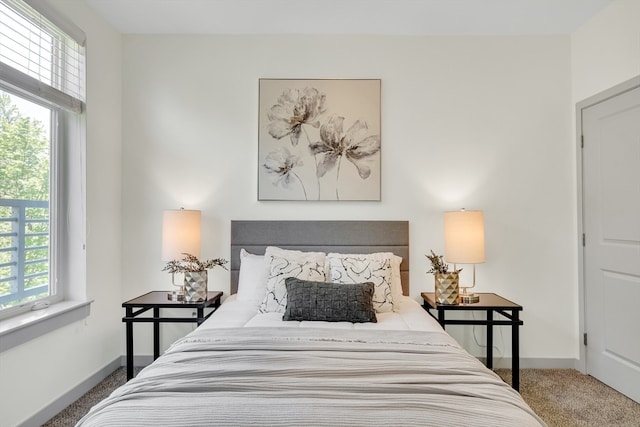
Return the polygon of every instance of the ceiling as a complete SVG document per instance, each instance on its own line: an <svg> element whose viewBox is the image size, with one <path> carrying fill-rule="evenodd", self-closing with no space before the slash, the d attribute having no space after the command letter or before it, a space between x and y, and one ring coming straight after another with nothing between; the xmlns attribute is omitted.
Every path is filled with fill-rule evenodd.
<svg viewBox="0 0 640 427"><path fill-rule="evenodd" d="M570 34L615 0L84 0L121 33L158 34L162 33L183 34L335 34L430 35L502 35L525 34Z"/></svg>

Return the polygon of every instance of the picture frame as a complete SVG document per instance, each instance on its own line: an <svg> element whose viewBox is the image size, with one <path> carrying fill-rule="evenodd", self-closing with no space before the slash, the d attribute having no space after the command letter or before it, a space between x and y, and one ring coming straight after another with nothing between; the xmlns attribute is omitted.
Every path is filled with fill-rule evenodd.
<svg viewBox="0 0 640 427"><path fill-rule="evenodd" d="M258 200L345 201L380 201L381 182L381 79L286 79L266 78L259 81L258 166Z"/></svg>

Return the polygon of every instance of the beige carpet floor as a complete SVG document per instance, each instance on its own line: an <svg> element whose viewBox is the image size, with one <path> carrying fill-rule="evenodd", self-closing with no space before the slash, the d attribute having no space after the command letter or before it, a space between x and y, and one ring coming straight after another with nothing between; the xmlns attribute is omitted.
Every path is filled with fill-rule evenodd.
<svg viewBox="0 0 640 427"><path fill-rule="evenodd" d="M535 412L551 427L640 427L640 405L594 378L588 375L584 375L575 370L559 369L522 369L520 380L520 392L524 399ZM499 369L495 371L508 383L511 384L511 370Z"/></svg>
<svg viewBox="0 0 640 427"><path fill-rule="evenodd" d="M521 381L520 391L527 404L551 427L640 427L640 405L590 376L584 375L574 370L558 370L522 369L520 381ZM110 394L113 389L126 382L125 368L120 368L59 414L44 424L44 427L65 427L72 426L95 404ZM511 382L511 371L499 369L495 371L507 382Z"/></svg>

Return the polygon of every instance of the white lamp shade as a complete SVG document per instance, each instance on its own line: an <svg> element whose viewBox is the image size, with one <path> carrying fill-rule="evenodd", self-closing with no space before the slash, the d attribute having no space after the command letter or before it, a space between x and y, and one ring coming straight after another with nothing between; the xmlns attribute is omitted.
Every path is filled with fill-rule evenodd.
<svg viewBox="0 0 640 427"><path fill-rule="evenodd" d="M482 211L471 211L462 210L460 211L444 212L445 254L446 261L456 264L473 264L485 262L484 224Z"/></svg>
<svg viewBox="0 0 640 427"><path fill-rule="evenodd" d="M163 212L162 247L162 261L180 260L184 258L184 252L200 258L201 232L201 211L189 210L179 209L181 210L168 210Z"/></svg>

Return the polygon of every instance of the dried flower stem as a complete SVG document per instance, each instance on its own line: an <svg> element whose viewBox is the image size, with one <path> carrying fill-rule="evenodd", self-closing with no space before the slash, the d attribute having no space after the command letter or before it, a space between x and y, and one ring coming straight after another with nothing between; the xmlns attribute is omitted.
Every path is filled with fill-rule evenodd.
<svg viewBox="0 0 640 427"><path fill-rule="evenodd" d="M439 274L445 274L449 273L449 265L444 262L444 257L441 255L436 255L431 249L431 255L425 255L431 263L431 269L426 273ZM458 273L463 270L461 268L453 271L453 273Z"/></svg>
<svg viewBox="0 0 640 427"><path fill-rule="evenodd" d="M217 266L227 269L225 265L229 262L228 261L220 258L201 261L193 255L186 253L182 254L186 256L181 260L173 260L168 262L162 270L174 273L197 272L211 269Z"/></svg>

